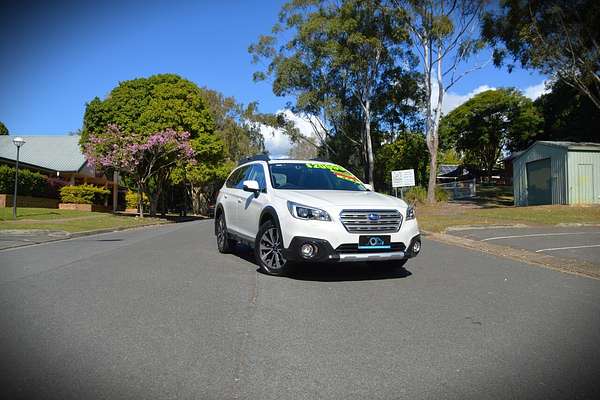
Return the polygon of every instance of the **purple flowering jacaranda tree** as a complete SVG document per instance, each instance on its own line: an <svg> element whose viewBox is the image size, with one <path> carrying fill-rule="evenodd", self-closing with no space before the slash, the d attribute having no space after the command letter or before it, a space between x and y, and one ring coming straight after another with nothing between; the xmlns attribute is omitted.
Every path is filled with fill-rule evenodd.
<svg viewBox="0 0 600 400"><path fill-rule="evenodd" d="M132 178L137 184L140 215L143 218L142 193L146 194L150 200L151 208L151 215L155 215L159 198L163 187L166 180L175 166L187 163L194 163L194 153L189 141L190 134L169 129L146 136L133 133L123 133L117 125L110 124L104 134L90 137L84 148L84 153L90 165L102 168L118 170ZM149 184L152 179L155 187L151 191Z"/></svg>

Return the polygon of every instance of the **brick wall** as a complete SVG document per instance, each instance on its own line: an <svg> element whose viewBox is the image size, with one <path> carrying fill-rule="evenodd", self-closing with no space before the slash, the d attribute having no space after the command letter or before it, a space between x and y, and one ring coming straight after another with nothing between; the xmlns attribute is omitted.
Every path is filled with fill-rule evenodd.
<svg viewBox="0 0 600 400"><path fill-rule="evenodd" d="M59 200L55 199L37 197L25 196L17 196L17 207L30 208L58 208ZM5 194L0 194L0 207L13 207L13 196Z"/></svg>

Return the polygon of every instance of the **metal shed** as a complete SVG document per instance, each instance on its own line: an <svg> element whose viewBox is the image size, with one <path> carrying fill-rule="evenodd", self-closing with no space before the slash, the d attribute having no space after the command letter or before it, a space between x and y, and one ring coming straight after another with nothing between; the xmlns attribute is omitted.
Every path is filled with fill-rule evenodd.
<svg viewBox="0 0 600 400"><path fill-rule="evenodd" d="M550 204L585 204L600 203L600 143L583 143L569 142L537 141L513 159L513 186L515 205L520 206Z"/></svg>

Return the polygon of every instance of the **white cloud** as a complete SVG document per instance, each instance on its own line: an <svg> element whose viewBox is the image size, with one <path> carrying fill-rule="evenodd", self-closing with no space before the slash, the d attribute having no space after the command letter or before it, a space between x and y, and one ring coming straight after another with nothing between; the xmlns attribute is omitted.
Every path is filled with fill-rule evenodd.
<svg viewBox="0 0 600 400"><path fill-rule="evenodd" d="M261 127L261 133L264 138L265 147L271 156L275 158L280 158L286 156L292 146L292 144L287 135L284 134L281 130L263 125Z"/></svg>
<svg viewBox="0 0 600 400"><path fill-rule="evenodd" d="M444 115L448 113L468 100L477 94L488 90L492 90L496 88L486 85L481 85L470 92L464 95L460 95L456 93L452 92L445 92L444 99L442 109ZM432 98L432 104L435 104L434 100L437 101L437 94L433 100Z"/></svg>
<svg viewBox="0 0 600 400"><path fill-rule="evenodd" d="M265 141L265 147L269 152L273 158L277 158L286 157L290 149L293 145L287 136L281 130L262 125L260 129ZM313 128L307 117L294 114L291 110L279 110L275 113L283 113L289 119L294 122L296 126L303 135L310 138L315 137Z"/></svg>
<svg viewBox="0 0 600 400"><path fill-rule="evenodd" d="M528 87L523 90L524 95L532 100L536 99L542 95L548 93L549 91L546 87L546 81L542 81L542 82L536 85L533 85Z"/></svg>

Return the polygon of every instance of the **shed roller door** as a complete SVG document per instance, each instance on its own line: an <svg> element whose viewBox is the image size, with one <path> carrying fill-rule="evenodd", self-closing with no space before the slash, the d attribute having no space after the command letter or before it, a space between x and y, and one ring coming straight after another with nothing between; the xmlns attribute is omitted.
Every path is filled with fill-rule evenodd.
<svg viewBox="0 0 600 400"><path fill-rule="evenodd" d="M527 171L527 183L528 205L537 205L552 204L551 175L551 159L548 158L527 163L526 167Z"/></svg>

